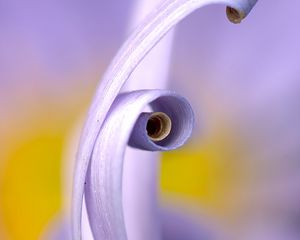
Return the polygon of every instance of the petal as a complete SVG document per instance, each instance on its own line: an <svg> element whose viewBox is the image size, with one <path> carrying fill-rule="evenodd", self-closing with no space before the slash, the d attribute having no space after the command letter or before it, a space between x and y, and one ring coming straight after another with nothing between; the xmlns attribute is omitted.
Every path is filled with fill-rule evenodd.
<svg viewBox="0 0 300 240"><path fill-rule="evenodd" d="M151 49L176 23L195 10L210 3L225 3L237 9L247 15L251 9L249 3L254 1L241 1L239 2L227 0L219 1L206 1L179 0L175 1L166 1L149 16L144 23L140 25L137 29L123 46L115 58L104 76L101 84L97 92L90 110L82 136L75 170L73 206L73 238L78 240L81 236L80 232L81 230L80 224L81 216L81 204L84 190L83 188L90 159L96 139L111 105L123 85L137 65ZM124 231L122 228L120 232Z"/></svg>
<svg viewBox="0 0 300 240"><path fill-rule="evenodd" d="M179 125L184 131L178 133L176 128L170 134L170 148L174 148L174 143L177 147L183 144L191 132L193 125L193 115L190 107L184 99L169 91L156 90L136 91L120 95L114 103L97 139L94 149L85 186L85 194L91 227L96 239L126 239L126 230L123 216L122 197L123 155L136 120L144 107L150 103L161 111L168 109L171 119L180 119L183 125ZM168 144L163 148L168 151ZM162 150L159 145L157 150ZM181 109L185 114L177 110Z"/></svg>

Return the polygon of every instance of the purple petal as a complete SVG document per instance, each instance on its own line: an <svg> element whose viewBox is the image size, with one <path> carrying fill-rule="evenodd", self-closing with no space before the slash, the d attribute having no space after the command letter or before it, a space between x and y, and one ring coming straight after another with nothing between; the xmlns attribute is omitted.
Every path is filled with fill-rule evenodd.
<svg viewBox="0 0 300 240"><path fill-rule="evenodd" d="M192 109L188 102L183 98L179 96L168 94L168 95L161 97L154 101L150 103L150 104L155 112L162 112L167 114L170 118L172 122L172 127L168 137L160 141L156 142L152 141L149 137L146 128L147 123L149 119L149 114L142 114L138 119L134 127L133 131L129 140L129 145L133 147L145 150L152 151L166 151L175 149L183 145L190 136L194 124L194 120L193 113Z"/></svg>
<svg viewBox="0 0 300 240"><path fill-rule="evenodd" d="M159 90L144 90L142 91L136 91L119 95L112 107L105 121L97 139L91 160L85 187L85 194L91 227L95 238L98 239L125 239L127 235L124 222L122 202L122 187L123 165L124 152L132 130L137 119L141 111L145 108L147 104L152 103L155 107L160 106L161 110L168 109L171 119L175 119L182 124L180 126L184 131L176 132L171 135L171 147L180 146L183 140L186 140L192 129L193 125L193 115L190 107L184 99L169 91ZM185 114L175 109L181 109Z"/></svg>
<svg viewBox="0 0 300 240"><path fill-rule="evenodd" d="M75 171L73 200L72 217L73 239L81 239L81 211L82 199L84 191L84 184L86 180L86 174L92 154L96 152L94 146L100 131L106 131L101 129L107 114L114 100L125 82L138 64L157 42L177 23L186 16L195 10L210 3L224 3L242 12L245 17L251 9L252 5L255 1L241 1L239 2L231 0L216 1L208 1L179 0L175 1L166 1L150 15L143 24L139 26L126 43L125 43L107 71L98 90L91 107L81 139L81 143L78 153ZM126 236L123 221L122 213L121 209L104 209L110 212L118 211L112 218L107 217L100 222L105 225L100 227L95 223L93 227L97 236L114 235L124 238ZM113 232L110 226L110 221L116 221L114 227L120 224ZM92 202L97 206L96 202L101 198ZM105 194L109 194L103 191L100 195ZM118 167L115 171L122 171ZM104 149L98 153L103 154ZM86 198L89 202L92 199ZM90 172L94 169L90 167ZM119 172L116 176L121 176ZM113 147L108 150L112 151Z"/></svg>

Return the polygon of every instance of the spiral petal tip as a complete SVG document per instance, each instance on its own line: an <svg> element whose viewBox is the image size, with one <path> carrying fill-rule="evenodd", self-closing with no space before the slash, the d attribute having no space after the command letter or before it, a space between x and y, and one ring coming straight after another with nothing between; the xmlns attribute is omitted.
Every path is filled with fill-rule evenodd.
<svg viewBox="0 0 300 240"><path fill-rule="evenodd" d="M241 22L245 17L245 16L244 12L241 11L231 7L227 7L226 9L226 13L227 17L231 23L237 24Z"/></svg>
<svg viewBox="0 0 300 240"><path fill-rule="evenodd" d="M250 12L257 2L257 0L244 0L246 1L242 1L238 4L236 1L232 6L227 6L226 9L226 14L229 21L235 24L241 23L241 22Z"/></svg>

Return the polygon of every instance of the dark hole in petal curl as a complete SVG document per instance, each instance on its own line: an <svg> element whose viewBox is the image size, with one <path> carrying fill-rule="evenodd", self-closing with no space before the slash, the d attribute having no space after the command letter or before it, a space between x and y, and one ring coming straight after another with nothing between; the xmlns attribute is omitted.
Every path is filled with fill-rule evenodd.
<svg viewBox="0 0 300 240"><path fill-rule="evenodd" d="M169 134L171 130L171 119L164 113L160 112L156 112L152 114L151 114L148 120L146 128L149 138L153 141L160 141L166 138Z"/></svg>

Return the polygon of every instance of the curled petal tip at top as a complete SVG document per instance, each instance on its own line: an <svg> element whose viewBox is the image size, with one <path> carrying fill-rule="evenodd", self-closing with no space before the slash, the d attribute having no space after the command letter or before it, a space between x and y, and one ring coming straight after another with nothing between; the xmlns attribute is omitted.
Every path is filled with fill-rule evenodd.
<svg viewBox="0 0 300 240"><path fill-rule="evenodd" d="M245 17L245 16L244 12L241 11L231 7L227 7L226 9L226 13L227 17L231 23L237 24L241 22Z"/></svg>
<svg viewBox="0 0 300 240"><path fill-rule="evenodd" d="M242 20L249 14L251 10L254 6L256 4L257 0L247 0L243 2L240 3L243 3L239 6L238 7L234 6L227 6L226 9L226 14L229 21L235 24L241 23Z"/></svg>

